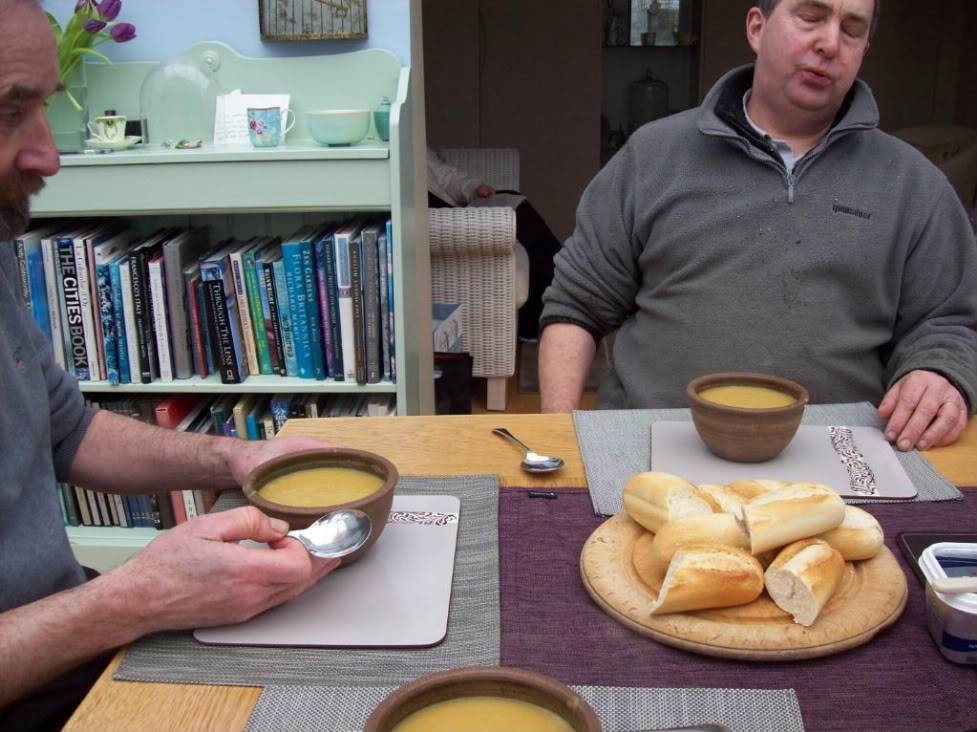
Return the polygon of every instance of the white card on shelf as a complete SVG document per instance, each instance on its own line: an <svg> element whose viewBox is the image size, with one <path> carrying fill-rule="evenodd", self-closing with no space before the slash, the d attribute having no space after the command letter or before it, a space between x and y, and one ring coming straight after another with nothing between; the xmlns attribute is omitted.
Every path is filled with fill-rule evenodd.
<svg viewBox="0 0 977 732"><path fill-rule="evenodd" d="M217 96L213 145L232 145L249 144L247 112L248 108L257 108L280 107L282 116L281 143L285 142L285 133L290 94L243 94L239 89L228 94Z"/></svg>

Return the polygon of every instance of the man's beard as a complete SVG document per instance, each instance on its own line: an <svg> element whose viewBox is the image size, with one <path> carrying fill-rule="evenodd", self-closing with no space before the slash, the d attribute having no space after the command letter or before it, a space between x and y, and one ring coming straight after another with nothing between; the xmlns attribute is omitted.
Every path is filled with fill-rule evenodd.
<svg viewBox="0 0 977 732"><path fill-rule="evenodd" d="M21 235L29 224L30 216L29 197L41 190L44 185L43 179L39 176L31 174L23 174L15 171L9 175L0 178L0 241L11 240Z"/></svg>

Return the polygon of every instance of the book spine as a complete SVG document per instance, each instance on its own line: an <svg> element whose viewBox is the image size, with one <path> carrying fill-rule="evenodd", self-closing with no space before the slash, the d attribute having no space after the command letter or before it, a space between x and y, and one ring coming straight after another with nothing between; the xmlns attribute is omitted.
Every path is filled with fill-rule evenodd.
<svg viewBox="0 0 977 732"><path fill-rule="evenodd" d="M386 226L387 268L388 305L389 309L389 320L391 365L390 378L391 382L396 383L397 377L395 308L396 302L394 284L394 245L392 233L392 221L387 219Z"/></svg>
<svg viewBox="0 0 977 732"><path fill-rule="evenodd" d="M364 322L364 310L362 281L363 277L362 258L362 236L357 236L350 244L349 248L350 256L351 290L355 363L355 380L360 385L367 383Z"/></svg>
<svg viewBox="0 0 977 732"><path fill-rule="evenodd" d="M351 381L356 381L354 328L353 315L352 290L350 282L351 275L350 254L352 247L349 235L335 235L335 245L339 319L340 323L342 350L342 360L344 371L344 380Z"/></svg>
<svg viewBox="0 0 977 732"><path fill-rule="evenodd" d="M291 315L288 294L287 281L283 259L279 259L273 262L275 300L277 304L283 350L286 366L286 371L289 376L298 376L298 366L291 322Z"/></svg>
<svg viewBox="0 0 977 732"><path fill-rule="evenodd" d="M25 253L26 259L27 274L30 290L30 307L36 324L49 340L51 339L51 331L50 316L47 303L47 290L45 282L44 266L39 239L32 239L26 243Z"/></svg>
<svg viewBox="0 0 977 732"><path fill-rule="evenodd" d="M186 522L187 518L186 509L183 499L183 490L174 490L169 492L169 498L171 505L171 509L174 519L174 523L178 524Z"/></svg>
<svg viewBox="0 0 977 732"><path fill-rule="evenodd" d="M118 366L118 377L120 383L130 383L131 379L128 355L128 347L126 333L122 282L120 268L122 262L117 260L108 265L110 284L112 292L114 339L114 344Z"/></svg>
<svg viewBox="0 0 977 732"><path fill-rule="evenodd" d="M311 242L307 241L301 243L301 259L307 318L313 376L317 380L326 379L325 361L322 348L321 321L318 303L315 269L313 258Z"/></svg>
<svg viewBox="0 0 977 732"><path fill-rule="evenodd" d="M187 303L186 308L190 317L190 332L194 370L199 377L205 378L208 374L206 355L204 351L205 345L203 331L203 325L201 317L201 305L198 298L198 288L199 276L193 276L185 283L185 289L187 296Z"/></svg>
<svg viewBox="0 0 977 732"><path fill-rule="evenodd" d="M279 334L278 314L274 294L274 275L271 263L257 262L256 267L258 271L259 291L270 359L273 373L285 376L286 372Z"/></svg>
<svg viewBox="0 0 977 732"><path fill-rule="evenodd" d="M58 489L61 493L67 516L67 524L73 526L77 526L81 524L81 519L74 493L70 486L64 483L58 483Z"/></svg>
<svg viewBox="0 0 977 732"><path fill-rule="evenodd" d="M240 317L238 310L234 281L230 266L226 258L217 264L224 291L224 305L226 317L226 323L229 329L238 371L241 379L244 379L250 374L243 341Z"/></svg>
<svg viewBox="0 0 977 732"><path fill-rule="evenodd" d="M102 380L108 380L107 366L105 362L105 349L100 300L96 264L98 263L94 251L94 245L92 240L88 238L85 242L85 248L89 278L89 288L91 304L90 308L93 316L94 329L96 346L95 351L99 366L98 378ZM111 496L107 500L111 501Z"/></svg>
<svg viewBox="0 0 977 732"><path fill-rule="evenodd" d="M212 341L215 346L220 375L222 383L241 383L242 379L231 336L231 331L226 309L223 282L219 279L211 279L209 272L204 275L205 296L210 324Z"/></svg>
<svg viewBox="0 0 977 732"><path fill-rule="evenodd" d="M163 382L172 382L174 377L170 346L170 338L166 304L166 298L163 261L160 256L148 262L148 268L154 341L155 339L159 374L159 380Z"/></svg>
<svg viewBox="0 0 977 732"><path fill-rule="evenodd" d="M120 283L122 290L123 322L129 369L130 383L140 383L139 349L137 332L138 328L135 316L135 309L132 288L132 278L131 274L132 262L131 256L119 264Z"/></svg>
<svg viewBox="0 0 977 732"><path fill-rule="evenodd" d="M125 504L121 495L117 494L111 494L107 497L114 503L116 516L119 526L126 528L130 526L129 518L126 511Z"/></svg>
<svg viewBox="0 0 977 732"><path fill-rule="evenodd" d="M240 335L249 374L260 374L254 331L245 282L241 251L229 254L229 261L233 282L235 303L240 323Z"/></svg>
<svg viewBox="0 0 977 732"><path fill-rule="evenodd" d="M247 298L247 304L251 319L252 332L257 355L257 364L260 374L270 374L274 373L271 360L264 316L264 310L262 305L256 268L255 254L252 250L242 255L242 262Z"/></svg>
<svg viewBox="0 0 977 732"><path fill-rule="evenodd" d="M313 378L314 376L305 287L302 263L301 246L299 242L287 242L282 244L282 251L286 277L286 282L293 337L298 367L298 375L302 378Z"/></svg>
<svg viewBox="0 0 977 732"><path fill-rule="evenodd" d="M325 373L327 377L333 375L333 359L332 336L330 325L329 298L329 283L326 276L325 257L325 251L327 247L331 247L331 243L325 239L320 239L315 242L313 252L313 262L316 278L318 310L320 315L321 335L321 341Z"/></svg>
<svg viewBox="0 0 977 732"><path fill-rule="evenodd" d="M89 507L84 489L78 486L71 486L71 489L75 496L75 501L80 517L80 521L82 525L91 526L93 524Z"/></svg>
<svg viewBox="0 0 977 732"><path fill-rule="evenodd" d="M32 310L32 301L30 287L30 283L28 275L25 243L23 239L19 238L15 242L15 250L18 267L18 278L22 299L27 308Z"/></svg>
<svg viewBox="0 0 977 732"><path fill-rule="evenodd" d="M57 241L57 258L60 275L61 301L64 310L62 319L65 324L66 351L71 372L80 380L90 380L90 373L84 332L78 279L73 248L73 239L60 237Z"/></svg>
<svg viewBox="0 0 977 732"><path fill-rule="evenodd" d="M207 367L207 374L215 373L217 369L216 349L212 337L213 329L211 323L211 318L206 299L205 284L202 279L198 278L196 284L197 298L199 306L199 312L201 323L201 332L203 336L204 346L204 351Z"/></svg>
<svg viewBox="0 0 977 732"><path fill-rule="evenodd" d="M113 289L110 264L96 264L96 282L98 295L99 317L102 325L106 378L112 385L120 383L120 372L118 359L115 316L113 301Z"/></svg>
<svg viewBox="0 0 977 732"><path fill-rule="evenodd" d="M56 279L56 257L54 253L54 243L49 239L43 239L41 243L41 249L47 297L47 309L49 313L51 330L50 335L52 347L56 363L64 370L67 366L65 355L61 316L60 318L58 290Z"/></svg>
<svg viewBox="0 0 977 732"><path fill-rule="evenodd" d="M99 380L101 376L101 367L98 349L96 329L92 305L92 293L86 245L84 239L78 237L73 241L78 290L89 373L90 380Z"/></svg>
<svg viewBox="0 0 977 732"><path fill-rule="evenodd" d="M336 267L334 238L330 237L325 243L323 253L325 266L326 292L328 300L328 319L330 331L330 343L332 351L331 368L331 376L338 381L343 381L345 377L342 349L342 340L341 321L339 312L338 285Z"/></svg>
<svg viewBox="0 0 977 732"><path fill-rule="evenodd" d="M166 305L173 376L177 379L189 378L193 373L193 367L191 353L191 338L188 313L188 293L185 286L182 269L183 264L181 252L194 246L198 240L194 231L178 237L172 244L163 247L163 270L165 277Z"/></svg>
<svg viewBox="0 0 977 732"><path fill-rule="evenodd" d="M366 357L366 383L378 383L380 379L381 364L380 359L380 318L378 268L378 231L372 227L363 231L362 239L363 245L363 289L365 326L364 330Z"/></svg>
<svg viewBox="0 0 977 732"><path fill-rule="evenodd" d="M386 250L386 233L381 233L378 239L378 274L380 303L379 307L381 334L381 357L383 374L389 381L391 373L390 365L389 320L388 313L389 309L386 270L387 255Z"/></svg>
<svg viewBox="0 0 977 732"><path fill-rule="evenodd" d="M152 379L152 371L149 360L149 337L150 331L148 327L148 295L145 278L142 273L144 265L145 251L138 249L130 255L129 261L130 281L132 300L134 329L138 358L132 365L134 383L150 383ZM138 371L140 381L136 382L135 376Z"/></svg>
<svg viewBox="0 0 977 732"><path fill-rule="evenodd" d="M185 489L178 492L183 504L183 513L185 520L189 520L199 515L195 498L195 493L193 490Z"/></svg>

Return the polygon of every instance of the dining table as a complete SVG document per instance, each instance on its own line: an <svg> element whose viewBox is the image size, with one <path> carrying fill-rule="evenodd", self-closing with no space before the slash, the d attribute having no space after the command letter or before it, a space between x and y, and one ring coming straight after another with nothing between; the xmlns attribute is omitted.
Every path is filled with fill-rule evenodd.
<svg viewBox="0 0 977 732"><path fill-rule="evenodd" d="M501 499L507 492L561 491L581 502L586 498L587 476L571 414L486 414L472 415L416 416L312 419L290 419L279 435L314 436L335 444L382 454L394 463L402 476L448 476L497 475ZM114 680L113 674L127 653L127 648L120 649L64 728L69 732L106 732L159 729L235 732L245 729L262 692L262 687L173 683L154 683ZM954 445L923 451L923 455L940 474L970 498L977 484L977 422L971 418L961 438ZM561 456L566 463L560 471L547 474L529 474L520 468L522 452L512 444L491 433L495 427L505 427L540 453ZM529 640L510 659L515 665L532 665L535 650ZM701 660L698 656L668 648L673 662L692 666ZM619 642L627 643L631 635L635 644L656 644L619 627ZM503 607L503 630L505 634L507 589L512 589L503 578L500 584ZM594 607L590 616L595 623L616 624ZM917 652L938 655L937 647L931 643ZM810 728L825 728L825 724L812 724L805 709L805 724ZM727 686L736 687L742 680L729 677ZM579 556L580 542L566 550ZM824 684L845 683L843 679L824 679ZM526 501L524 505L536 507L543 501ZM918 582L907 570L907 583ZM532 611L521 606L521 615L532 615ZM552 670L544 664L535 670L546 672ZM974 531L975 519L969 516L970 531ZM883 685L886 669L879 668ZM783 680L784 687L792 685L789 677ZM523 617L526 622L547 620ZM909 511L913 508L899 505L898 510ZM799 693L802 710L806 699ZM662 686L673 685L662 679ZM569 566L568 578L575 569Z"/></svg>

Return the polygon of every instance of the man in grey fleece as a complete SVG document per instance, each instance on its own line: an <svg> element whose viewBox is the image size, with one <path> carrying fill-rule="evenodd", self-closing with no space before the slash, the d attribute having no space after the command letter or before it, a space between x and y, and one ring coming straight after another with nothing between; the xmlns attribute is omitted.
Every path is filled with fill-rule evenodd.
<svg viewBox="0 0 977 732"><path fill-rule="evenodd" d="M221 488L239 485L252 468L277 454L324 444L318 440L296 438L258 443L175 433L103 411L87 410L74 380L56 365L50 346L29 315L19 294L13 246L8 240L21 234L29 218L28 198L43 186L42 178L56 173L60 163L45 119L44 102L58 87L55 40L44 15L33 0L0 0L0 730L59 729L107 662L104 653L153 631L237 623L299 594L337 566L338 560L313 560L298 542L284 538L288 527L250 507L194 519L166 532L125 565L90 581L73 556L64 529L54 483L58 479L101 490L132 494L172 488ZM269 543L273 551L247 548L236 543L244 538Z"/></svg>
<svg viewBox="0 0 977 732"><path fill-rule="evenodd" d="M721 371L762 371L792 378L808 387L813 402L878 401L886 437L901 449L949 444L958 438L977 399L977 251L969 220L945 177L911 147L877 129L878 111L868 86L856 79L879 8L874 0L766 0L747 12L747 38L757 57L755 65L734 69L717 82L700 107L643 126L588 186L578 207L576 229L557 258L554 282L545 294L539 364L543 412L576 408L597 340L616 329L612 369L598 392L599 408L684 407L684 387L694 376Z"/></svg>

